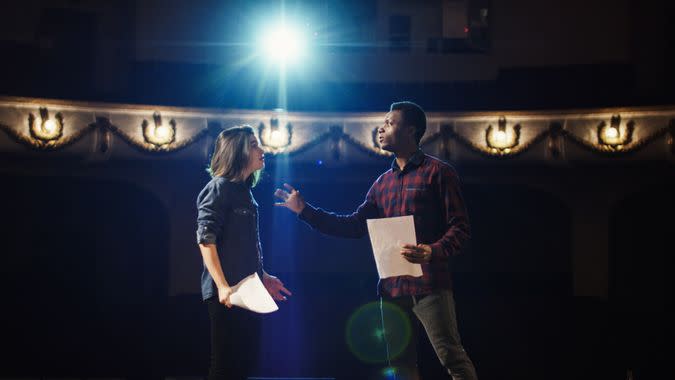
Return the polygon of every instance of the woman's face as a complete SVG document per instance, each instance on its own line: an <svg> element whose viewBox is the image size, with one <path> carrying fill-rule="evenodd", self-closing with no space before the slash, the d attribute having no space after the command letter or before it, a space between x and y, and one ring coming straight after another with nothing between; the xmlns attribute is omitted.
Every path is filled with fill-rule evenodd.
<svg viewBox="0 0 675 380"><path fill-rule="evenodd" d="M255 135L251 135L249 138L249 152L247 169L245 172L247 177L254 172L258 170L263 169L265 165L264 158L264 153L263 149L259 145L259 141Z"/></svg>

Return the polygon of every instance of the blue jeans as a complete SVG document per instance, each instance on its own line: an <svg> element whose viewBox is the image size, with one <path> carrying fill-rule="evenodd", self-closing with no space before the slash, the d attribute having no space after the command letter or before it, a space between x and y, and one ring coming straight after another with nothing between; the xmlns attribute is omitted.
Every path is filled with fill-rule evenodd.
<svg viewBox="0 0 675 380"><path fill-rule="evenodd" d="M425 331L430 342L436 353L439 360L454 380L477 380L475 367L462 346L458 330L454 298L451 290L444 289L428 295L418 296L406 296L395 298L381 298L380 302L387 302L398 306L405 314L411 323L411 339L407 346L399 356L390 359L389 365L397 369L397 379L420 379L417 367L417 339L421 324ZM382 320L386 343L388 321L385 312L382 312Z"/></svg>

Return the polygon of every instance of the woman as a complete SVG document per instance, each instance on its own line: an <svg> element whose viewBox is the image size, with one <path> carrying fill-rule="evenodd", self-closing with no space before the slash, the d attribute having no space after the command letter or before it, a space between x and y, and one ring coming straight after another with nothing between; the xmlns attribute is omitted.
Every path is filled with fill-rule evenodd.
<svg viewBox="0 0 675 380"><path fill-rule="evenodd" d="M207 303L211 327L211 358L208 379L234 379L244 377L254 364L255 354L247 349L247 343L255 347L257 330L255 314L232 306L230 302L231 287L250 274L257 272L271 296L278 301L286 300L284 294L291 295L279 279L263 271L261 247L259 240L257 204L250 191L257 183L264 165L264 154L251 126L240 126L223 131L218 135L208 171L212 178L200 193L197 200L198 218L197 240L203 258L204 266L201 278L202 299ZM245 332L247 338L236 340L236 335ZM238 355L232 356L235 351Z"/></svg>

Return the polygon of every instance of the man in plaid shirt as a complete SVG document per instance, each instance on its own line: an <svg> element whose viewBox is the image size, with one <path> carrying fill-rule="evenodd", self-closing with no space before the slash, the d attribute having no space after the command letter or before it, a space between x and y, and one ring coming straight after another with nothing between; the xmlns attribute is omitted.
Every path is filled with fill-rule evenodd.
<svg viewBox="0 0 675 380"><path fill-rule="evenodd" d="M419 277L401 276L380 279L378 287L381 302L390 302L401 308L413 322L416 318L422 324L439 359L453 379L476 379L475 368L461 344L458 328L448 263L449 257L458 254L462 245L470 236L470 229L467 215L460 191L458 176L452 167L436 158L423 154L418 145L426 130L426 114L417 104L410 102L398 102L392 104L378 133L380 147L395 154L391 168L380 176L371 187L363 204L351 215L337 215L323 210L306 203L298 191L288 184L284 184L287 190L276 189L275 195L284 201L276 205L287 207L313 228L329 235L352 238L358 238L367 235L367 219L413 215L418 244L401 246L401 255L410 262L421 264L423 275ZM413 332L411 342L401 355L390 360L390 364L399 369L404 378L419 378L416 363L416 339L419 329L419 323L413 323ZM383 312L383 326L386 339L388 322Z"/></svg>

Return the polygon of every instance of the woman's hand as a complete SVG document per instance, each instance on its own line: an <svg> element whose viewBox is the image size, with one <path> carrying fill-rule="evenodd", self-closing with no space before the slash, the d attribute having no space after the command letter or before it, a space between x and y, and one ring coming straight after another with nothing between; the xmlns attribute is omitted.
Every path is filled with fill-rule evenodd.
<svg viewBox="0 0 675 380"><path fill-rule="evenodd" d="M233 307L232 306L229 299L232 292L232 291L231 287L227 286L222 286L224 287L218 287L218 292L219 302L229 308Z"/></svg>
<svg viewBox="0 0 675 380"><path fill-rule="evenodd" d="M275 206L285 207L297 214L301 213L305 207L305 202L299 191L295 189L290 185L285 183L284 186L288 191L280 189L276 189L274 195L280 199L284 201L282 202L275 203Z"/></svg>
<svg viewBox="0 0 675 380"><path fill-rule="evenodd" d="M289 296L293 294L284 287L282 281L276 277L263 272L263 283L268 292L272 297L274 299L278 301L285 301L287 298L281 293L283 292Z"/></svg>

